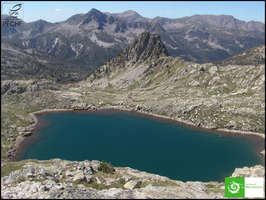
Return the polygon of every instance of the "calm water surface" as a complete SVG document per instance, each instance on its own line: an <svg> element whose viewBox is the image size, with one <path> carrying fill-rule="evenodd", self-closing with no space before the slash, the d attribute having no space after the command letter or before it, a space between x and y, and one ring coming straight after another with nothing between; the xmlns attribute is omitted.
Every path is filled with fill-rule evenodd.
<svg viewBox="0 0 266 200"><path fill-rule="evenodd" d="M40 115L40 119L43 125L31 141L26 142L23 152L19 159L28 159L32 158L42 160L57 158L69 160L97 160L111 162L114 166L129 167L148 172L166 176L173 179L185 181L221 181L227 176L231 175L235 168L246 166L252 166L256 164L261 164L262 162L255 150L254 143L249 137L237 136L231 136L206 132L182 127L172 122L164 121L130 113L122 112L103 112L85 113L65 112L44 114Z"/></svg>

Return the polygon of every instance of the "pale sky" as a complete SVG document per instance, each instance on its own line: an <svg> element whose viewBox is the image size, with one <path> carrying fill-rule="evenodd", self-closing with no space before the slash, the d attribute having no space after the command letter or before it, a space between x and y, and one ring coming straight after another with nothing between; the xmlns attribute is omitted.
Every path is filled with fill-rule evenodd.
<svg viewBox="0 0 266 200"><path fill-rule="evenodd" d="M265 23L265 2L263 1L223 1L183 1L158 1L154 2L150 1L149 2L141 1L115 1L111 2L99 1L94 2L92 1L52 1L29 1L25 2L21 1L1 1L1 14L7 14L8 5L18 3L18 2L23 4L23 10L20 15L26 23L42 19L51 22L59 22L67 19L73 15L81 13L86 13L94 7L102 12L119 13L129 10L133 10L135 11L144 17L153 18L157 16L171 18L177 18L199 14L227 15L231 15L238 19L246 21L259 21Z"/></svg>

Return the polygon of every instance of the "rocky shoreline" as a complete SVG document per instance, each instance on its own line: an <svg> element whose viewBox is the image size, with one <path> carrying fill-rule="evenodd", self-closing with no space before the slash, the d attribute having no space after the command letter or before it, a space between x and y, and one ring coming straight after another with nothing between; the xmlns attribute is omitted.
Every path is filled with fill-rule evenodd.
<svg viewBox="0 0 266 200"><path fill-rule="evenodd" d="M54 159L45 161L31 160L23 160L15 162L6 162L2 164L3 172L8 168L13 170L1 177L1 198L87 198L124 198L128 199L143 198L220 198L224 198L224 182L218 182L212 181L208 182L190 181L184 182L177 180L173 180L166 177L137 170L127 167L115 167L111 170L102 171L100 167L101 161L67 161L59 159ZM29 113L33 119L34 123L23 129L26 132L33 132L25 136L19 136L21 142L17 144L17 149L25 138L29 138L34 136L34 130L40 121L38 119L39 114L55 112L104 112L121 111L153 117L157 119L170 121L198 129L203 129L184 122L182 123L170 117L148 113L137 108L126 108L122 106L103 106L98 108L89 105L90 109L77 108L63 109L45 109ZM252 167L236 168L231 177L261 177L265 175L265 167L261 165L257 165ZM233 134L250 135L257 137L262 134L241 131L233 132ZM231 130L228 130L225 134L231 134ZM218 130L209 129L212 133ZM264 135L260 139L264 140Z"/></svg>
<svg viewBox="0 0 266 200"><path fill-rule="evenodd" d="M30 137L33 132L35 128L38 123L38 118L36 115L40 114L58 112L90 112L105 111L109 111L113 110L116 111L129 112L133 112L136 114L144 115L148 117L154 117L161 120L167 120L178 124L179 125L199 130L203 130L208 131L214 133L228 134L249 135L254 136L258 136L262 139L265 140L265 135L260 133L243 131L235 130L223 129L217 128L219 129L213 129L206 127L199 127L188 121L173 118L166 116L155 114L148 112L143 111L138 108L138 106L135 107L137 108L130 108L119 106L120 107L114 106L107 106L99 108L98 108L94 106L84 106L80 107L77 107L69 109L45 109L37 111L30 113L30 116L34 119L34 123L29 126L24 128L25 132L21 132L21 134L17 137L15 151L14 149L10 155L9 153L9 158L10 160L14 160L18 152L18 150L20 146L24 139ZM260 154L264 156L265 154L265 147L263 150L259 152Z"/></svg>
<svg viewBox="0 0 266 200"><path fill-rule="evenodd" d="M137 170L127 167L114 167L109 164L95 160L89 161L70 161L58 159L52 159L43 161L33 160L25 160L17 162L7 162L1 166L1 198L47 198L54 199L61 198L66 199L71 198L90 199L99 198L97 199L108 198L129 199L142 198L162 198L166 199L179 198L188 198L192 199L199 198L224 198L224 182L220 182L212 181L208 182L188 181L187 182L172 180L166 177ZM231 177L262 177L266 174L263 166L257 165L252 167L245 167L241 169L235 169Z"/></svg>

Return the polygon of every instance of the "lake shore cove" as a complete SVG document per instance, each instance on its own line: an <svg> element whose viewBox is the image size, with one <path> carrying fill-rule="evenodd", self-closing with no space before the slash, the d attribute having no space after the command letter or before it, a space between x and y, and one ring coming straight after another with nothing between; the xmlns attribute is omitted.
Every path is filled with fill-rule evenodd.
<svg viewBox="0 0 266 200"><path fill-rule="evenodd" d="M78 198L82 199L95 198L125 198L129 199L140 198L224 198L224 182L189 182L175 181L165 177L140 171L126 167L114 167L107 163L94 160L90 161L85 160L80 162L74 161L73 162L59 159L53 159L44 161L32 160L25 160L17 162L7 162L1 165L1 198ZM236 169L231 177L245 176L246 177L264 177L265 172L264 167L258 165L250 168Z"/></svg>

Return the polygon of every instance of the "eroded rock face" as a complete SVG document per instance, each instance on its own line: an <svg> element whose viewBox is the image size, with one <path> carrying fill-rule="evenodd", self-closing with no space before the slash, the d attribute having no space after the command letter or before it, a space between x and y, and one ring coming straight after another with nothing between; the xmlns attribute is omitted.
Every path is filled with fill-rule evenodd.
<svg viewBox="0 0 266 200"><path fill-rule="evenodd" d="M24 86L20 84L22 82L20 81L3 81L1 85L1 95L2 95L6 93L10 95L11 94L21 94L26 91L25 84Z"/></svg>
<svg viewBox="0 0 266 200"><path fill-rule="evenodd" d="M100 171L102 163L98 161L88 161L74 162L57 159L43 161L31 160L26 160L13 163L6 162L1 167L4 175L1 179L1 198L79 198L83 199L96 198L124 198L128 199L137 198L224 198L224 183L214 182L189 182L175 181L165 177L136 170L128 167L124 168L119 167L115 167L115 171L111 173ZM264 176L263 166L256 166L250 168L236 169L232 176ZM17 169L10 172L12 167ZM87 177L90 177L89 182Z"/></svg>
<svg viewBox="0 0 266 200"><path fill-rule="evenodd" d="M264 167L260 165L258 165L248 168L249 167L240 168L236 168L232 175L232 177L265 177L265 169Z"/></svg>

